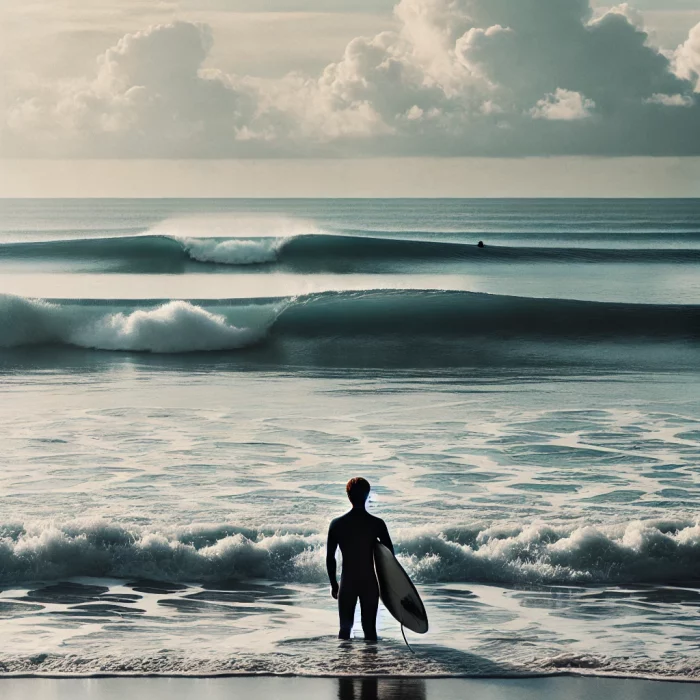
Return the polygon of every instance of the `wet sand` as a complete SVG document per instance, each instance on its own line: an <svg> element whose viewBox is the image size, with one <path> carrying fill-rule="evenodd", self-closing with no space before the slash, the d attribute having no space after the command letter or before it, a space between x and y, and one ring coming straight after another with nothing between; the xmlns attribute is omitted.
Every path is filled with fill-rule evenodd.
<svg viewBox="0 0 700 700"><path fill-rule="evenodd" d="M431 679L369 678L232 677L224 678L111 678L65 679L9 678L0 679L0 696L5 700L120 700L266 700L279 698L285 700L459 700L466 698L485 700L586 700L593 697L613 700L696 700L700 693L700 685L696 683L677 683L665 681L560 676L530 679Z"/></svg>

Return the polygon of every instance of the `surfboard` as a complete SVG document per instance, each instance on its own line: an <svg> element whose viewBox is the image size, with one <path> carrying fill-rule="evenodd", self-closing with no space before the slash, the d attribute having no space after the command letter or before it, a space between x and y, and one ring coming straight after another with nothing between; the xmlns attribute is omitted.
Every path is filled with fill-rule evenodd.
<svg viewBox="0 0 700 700"><path fill-rule="evenodd" d="M418 592L405 571L391 552L385 545L377 542L374 548L374 555L375 569L379 585L381 601L394 618L407 628L417 633L422 634L428 631L428 620L426 611Z"/></svg>

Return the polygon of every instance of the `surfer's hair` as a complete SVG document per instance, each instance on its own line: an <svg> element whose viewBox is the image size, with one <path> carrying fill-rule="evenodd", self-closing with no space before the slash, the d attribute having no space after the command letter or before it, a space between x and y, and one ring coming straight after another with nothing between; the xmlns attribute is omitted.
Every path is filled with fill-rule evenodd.
<svg viewBox="0 0 700 700"><path fill-rule="evenodd" d="M349 499L353 505L362 504L364 503L369 495L371 487L367 480L361 477L356 477L348 480L346 487L346 492Z"/></svg>

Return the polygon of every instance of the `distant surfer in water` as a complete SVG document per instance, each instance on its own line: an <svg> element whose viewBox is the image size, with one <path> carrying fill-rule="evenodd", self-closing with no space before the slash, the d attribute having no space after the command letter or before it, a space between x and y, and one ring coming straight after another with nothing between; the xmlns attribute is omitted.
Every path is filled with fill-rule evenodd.
<svg viewBox="0 0 700 700"><path fill-rule="evenodd" d="M366 509L366 503L371 488L369 482L362 477L350 479L346 486L346 492L353 508L344 515L334 519L330 524L327 541L326 564L333 598L338 600L340 624L339 639L350 639L358 597L360 602L362 626L366 640L377 641L376 622L379 598L379 589L374 567L374 545L378 540L393 552L393 545L384 521L368 513ZM339 546L342 554L342 570L340 586L337 582L335 553Z"/></svg>
<svg viewBox="0 0 700 700"><path fill-rule="evenodd" d="M477 245L477 247L482 248L484 248L484 244L483 241L479 241Z"/></svg>

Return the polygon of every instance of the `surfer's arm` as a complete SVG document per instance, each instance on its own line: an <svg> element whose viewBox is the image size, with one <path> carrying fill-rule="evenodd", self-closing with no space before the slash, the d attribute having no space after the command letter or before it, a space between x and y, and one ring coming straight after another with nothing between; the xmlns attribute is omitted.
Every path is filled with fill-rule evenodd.
<svg viewBox="0 0 700 700"><path fill-rule="evenodd" d="M391 539L386 525L384 521L380 521L380 525L378 535L379 541L383 544L395 555L394 547Z"/></svg>
<svg viewBox="0 0 700 700"><path fill-rule="evenodd" d="M326 551L326 566L328 575L332 589L337 590L338 586L337 579L337 567L335 554L338 546L337 538L333 526L332 522L328 532Z"/></svg>

